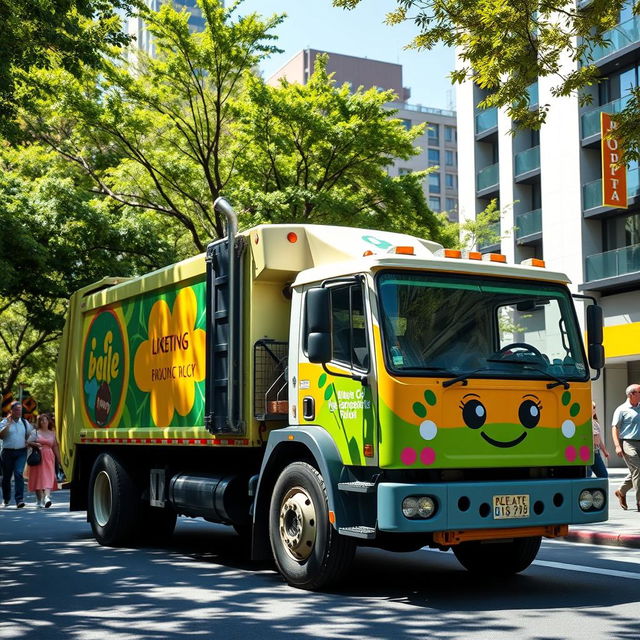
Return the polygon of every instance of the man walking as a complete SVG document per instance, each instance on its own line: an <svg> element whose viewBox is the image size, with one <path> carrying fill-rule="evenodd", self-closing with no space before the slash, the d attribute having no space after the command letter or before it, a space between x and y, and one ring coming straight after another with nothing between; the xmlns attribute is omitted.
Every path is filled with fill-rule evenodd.
<svg viewBox="0 0 640 640"><path fill-rule="evenodd" d="M628 508L626 497L627 492L633 487L635 493L637 510L640 511L640 385L633 384L626 388L627 401L618 407L613 414L612 425L612 433L616 454L624 459L630 473L624 480L619 489L614 492L624 510Z"/></svg>
<svg viewBox="0 0 640 640"><path fill-rule="evenodd" d="M16 401L11 404L11 414L0 423L0 437L3 441L1 460L3 473L2 480L2 488L4 507L8 507L11 497L11 477L14 476L16 505L18 509L25 507L23 470L26 462L27 452L27 440L32 430L31 425L22 418L22 406L20 402Z"/></svg>

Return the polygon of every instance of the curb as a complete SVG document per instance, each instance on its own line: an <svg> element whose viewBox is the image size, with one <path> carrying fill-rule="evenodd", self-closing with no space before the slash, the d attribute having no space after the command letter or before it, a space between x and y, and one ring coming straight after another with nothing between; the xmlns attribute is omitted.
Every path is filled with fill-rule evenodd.
<svg viewBox="0 0 640 640"><path fill-rule="evenodd" d="M599 545L618 546L632 548L640 548L640 535L632 534L625 534L598 532L582 530L569 531L568 535L564 536L564 540L568 541Z"/></svg>

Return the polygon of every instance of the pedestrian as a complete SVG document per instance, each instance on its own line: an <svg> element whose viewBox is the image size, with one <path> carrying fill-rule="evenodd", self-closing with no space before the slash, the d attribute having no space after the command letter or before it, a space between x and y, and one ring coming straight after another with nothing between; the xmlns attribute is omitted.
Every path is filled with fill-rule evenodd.
<svg viewBox="0 0 640 640"><path fill-rule="evenodd" d="M29 446L39 448L41 455L41 464L29 467L28 489L36 493L36 506L47 508L51 507L51 491L57 489L55 466L56 462L60 463L59 449L53 425L47 414L40 414L37 419L35 429L31 434L28 441Z"/></svg>
<svg viewBox="0 0 640 640"><path fill-rule="evenodd" d="M592 473L597 477L608 477L608 473L607 468L602 457L603 455L608 461L609 453L601 435L601 429L598 421L595 402L592 402L592 424L594 447L594 462L591 466Z"/></svg>
<svg viewBox="0 0 640 640"><path fill-rule="evenodd" d="M2 483L3 503L6 508L11 500L11 479L13 475L16 505L18 509L24 508L24 479L23 474L27 453L27 441L33 428L22 416L22 404L18 401L14 401L10 407L10 415L0 423L0 437L3 441L1 460L3 472Z"/></svg>
<svg viewBox="0 0 640 640"><path fill-rule="evenodd" d="M624 480L619 489L614 492L619 501L620 505L623 509L628 509L626 495L633 486L635 493L637 509L640 513L640 385L632 384L626 388L627 401L615 409L612 421L612 433L616 454L624 459L630 473Z"/></svg>

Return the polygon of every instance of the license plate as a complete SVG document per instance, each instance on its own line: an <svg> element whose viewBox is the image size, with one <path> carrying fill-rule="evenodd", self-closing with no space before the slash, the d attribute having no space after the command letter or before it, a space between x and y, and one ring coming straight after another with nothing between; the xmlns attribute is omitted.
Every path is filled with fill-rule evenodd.
<svg viewBox="0 0 640 640"><path fill-rule="evenodd" d="M529 518L529 494L509 495L493 495L493 519L499 519L524 518Z"/></svg>

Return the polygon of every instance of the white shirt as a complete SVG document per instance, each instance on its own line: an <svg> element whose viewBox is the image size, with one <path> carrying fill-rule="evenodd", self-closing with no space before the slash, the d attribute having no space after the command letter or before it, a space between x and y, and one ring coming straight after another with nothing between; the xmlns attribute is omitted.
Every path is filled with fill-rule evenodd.
<svg viewBox="0 0 640 640"><path fill-rule="evenodd" d="M26 441L33 430L33 428L28 421L20 417L17 422L10 417L6 417L0 424L0 432L8 423L9 425L8 431L5 432L5 436L3 440L3 449L21 449L26 447Z"/></svg>

